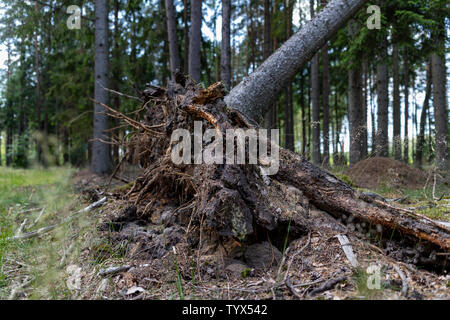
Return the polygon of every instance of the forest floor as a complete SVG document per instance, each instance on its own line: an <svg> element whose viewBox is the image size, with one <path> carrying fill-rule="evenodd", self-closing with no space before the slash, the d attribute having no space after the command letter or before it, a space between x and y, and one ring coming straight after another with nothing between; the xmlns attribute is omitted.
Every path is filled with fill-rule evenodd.
<svg viewBox="0 0 450 320"><path fill-rule="evenodd" d="M431 272L412 264L395 260L386 254L386 250L396 250L377 246L379 239L367 239L356 232L345 232L357 259L358 266L352 266L336 236L343 233L336 221L320 210L314 209L309 213L322 222L324 227L316 232L286 243L279 249L267 242L243 249L238 242L224 250L242 251L242 260L220 261L216 254L222 248L202 248L201 252L192 248L182 228L171 222L175 208L168 209L165 199L158 199L161 210L152 214L150 221L144 221L123 197L131 185L115 180L109 185L109 177L94 176L88 170L78 171L66 168L36 169L24 170L0 168L0 299L271 299L450 299L450 275ZM449 199L450 186L429 171L420 171L421 180L412 186L400 183L401 177L393 182L385 177L369 189L400 206L414 208L418 212L440 221L450 221ZM59 222L104 196L108 196L107 204L59 226L55 230L30 239L11 241L10 237ZM358 174L378 173L369 169L374 163L362 163L360 172L334 169L336 175L355 187L361 187L356 182ZM138 173L127 171L126 176L132 178ZM400 164L390 162L394 167Z"/></svg>

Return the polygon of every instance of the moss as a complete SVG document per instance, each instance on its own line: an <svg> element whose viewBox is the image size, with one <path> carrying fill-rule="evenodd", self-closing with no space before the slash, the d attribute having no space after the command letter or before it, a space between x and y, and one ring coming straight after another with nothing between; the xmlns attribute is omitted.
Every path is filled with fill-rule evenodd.
<svg viewBox="0 0 450 320"><path fill-rule="evenodd" d="M341 180L344 181L344 182L352 187L357 187L355 183L352 181L350 177L344 174L340 173L335 173L336 177L337 177Z"/></svg>

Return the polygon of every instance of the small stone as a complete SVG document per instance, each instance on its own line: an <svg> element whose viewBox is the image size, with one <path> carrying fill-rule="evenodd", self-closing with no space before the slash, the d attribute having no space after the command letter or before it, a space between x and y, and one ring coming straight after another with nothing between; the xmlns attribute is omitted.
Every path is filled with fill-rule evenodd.
<svg viewBox="0 0 450 320"><path fill-rule="evenodd" d="M275 247L268 242L262 242L264 243L254 244L249 246L246 250L244 254L245 261L252 267L257 268L265 268L278 265L281 262L282 256L281 252Z"/></svg>
<svg viewBox="0 0 450 320"><path fill-rule="evenodd" d="M249 268L248 266L242 263L237 261L238 262L234 262L228 265L225 269L227 271L233 275L237 277L242 277L242 273L246 270L250 269Z"/></svg>

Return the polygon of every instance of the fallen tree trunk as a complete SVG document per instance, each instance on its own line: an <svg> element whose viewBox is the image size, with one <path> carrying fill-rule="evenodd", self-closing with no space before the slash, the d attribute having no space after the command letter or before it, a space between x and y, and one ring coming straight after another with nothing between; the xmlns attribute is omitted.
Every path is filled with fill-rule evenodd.
<svg viewBox="0 0 450 320"><path fill-rule="evenodd" d="M354 219L384 228L385 231L397 230L405 235L414 237L418 242L423 241L436 245L446 252L450 249L450 229L432 220L405 209L397 208L363 193L358 193L349 186L334 176L315 166L298 155L283 149L280 161L280 170L276 177L280 181L291 184L301 190L314 205L336 217L348 221Z"/></svg>
<svg viewBox="0 0 450 320"><path fill-rule="evenodd" d="M201 120L204 129L214 129L219 136L225 136L226 131L233 128L256 129L247 119L260 120L280 91L299 69L366 1L362 0L333 0L312 20L262 64L258 69L243 81L226 96L224 88L220 83L203 90L196 84L180 75L176 77L177 83L170 83L168 89L149 87L144 91L143 104L139 110L145 110L143 121L139 122L105 106L111 116L121 119L136 129L127 149L134 150L146 171L136 180L126 196L140 212L139 216L151 215L158 210L156 203L163 198L174 203L180 223L185 225L191 243L201 248L202 241L222 243L223 248L232 238L245 245L268 240L281 249L288 239L295 239L321 228L310 214L312 208L319 208L347 225L348 232L354 231L371 234L372 227L382 241L396 241L398 247L413 248L416 263L442 269L448 268L446 261L450 246L450 229L413 212L395 207L363 193L359 193L333 175L312 164L293 152L280 149L280 171L271 177L267 176L264 162L259 159L257 164L239 164L234 160L229 164L222 153L222 163L204 164L200 156L193 164L185 163L175 164L171 157L174 145L170 138L175 129L185 129L190 133L194 127L194 121ZM213 146L217 141L206 141L194 135L194 140L206 143L205 148ZM246 146L246 155L249 148L249 142ZM342 225L335 221L336 228Z"/></svg>
<svg viewBox="0 0 450 320"><path fill-rule="evenodd" d="M192 82L178 84L171 84L167 90L154 87L145 90L144 103L147 107L143 122L135 122L109 107L110 115L123 119L137 130L131 142L141 157L141 165L146 169L126 195L138 209L140 216L151 215L156 208L157 199L165 198L175 206L181 223L185 225L188 233L196 231L197 235L190 234L191 239L198 238L211 242L226 242L234 238L245 245L268 240L281 249L287 239L296 239L320 228L310 213L312 208L317 208L338 219L342 224L335 221L336 226L347 225L347 232L357 231L362 236L374 234L385 243L393 241L400 247L412 249L416 264L439 268L447 268L446 261L450 245L450 229L414 212L394 207L367 194L359 193L333 175L319 168L291 151L280 149L280 169L275 175L267 176L264 168L267 164L260 161L256 164L239 164L235 163L211 164L175 164L170 157L176 143L170 141L173 130L182 128L192 132L194 121L202 120L204 129L211 128L225 136L226 130L231 128L256 129L238 111L228 108L223 100L224 92L220 83L203 90ZM205 142L204 148L214 145L214 141Z"/></svg>
<svg viewBox="0 0 450 320"><path fill-rule="evenodd" d="M306 62L310 60L313 56L368 0L333 0L328 3L325 8L318 13L315 17L290 38L252 73L241 82L234 88L230 92L225 99L226 104L230 107L240 111L248 117L259 123L278 97L280 93L297 73Z"/></svg>

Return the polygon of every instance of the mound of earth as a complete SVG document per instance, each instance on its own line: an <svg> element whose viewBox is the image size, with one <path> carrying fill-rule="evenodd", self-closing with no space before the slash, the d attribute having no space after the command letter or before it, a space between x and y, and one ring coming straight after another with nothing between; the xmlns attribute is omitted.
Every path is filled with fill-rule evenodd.
<svg viewBox="0 0 450 320"><path fill-rule="evenodd" d="M361 161L356 164L347 170L346 173L355 184L360 187L370 189L375 189L382 186L385 186L397 188L402 188L406 187L411 188L418 188L424 185L426 181L426 174L422 171L397 160L381 157L373 157Z"/></svg>

